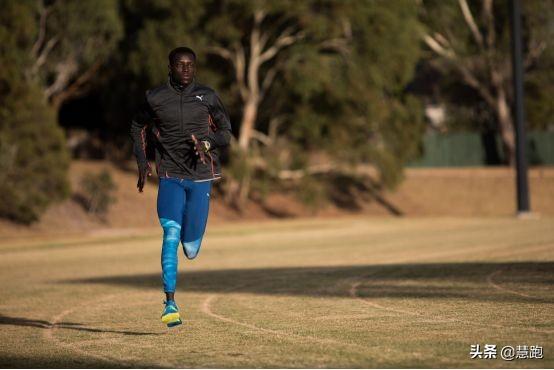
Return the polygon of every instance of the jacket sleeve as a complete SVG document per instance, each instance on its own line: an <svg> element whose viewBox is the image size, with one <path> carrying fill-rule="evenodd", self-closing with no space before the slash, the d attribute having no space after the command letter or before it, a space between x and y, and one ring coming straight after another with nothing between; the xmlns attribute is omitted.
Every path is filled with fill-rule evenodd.
<svg viewBox="0 0 554 370"><path fill-rule="evenodd" d="M146 153L146 130L148 126L154 119L155 115L145 97L143 102L132 119L130 130L130 135L133 145L133 152L139 165L144 165L148 164Z"/></svg>
<svg viewBox="0 0 554 370"><path fill-rule="evenodd" d="M210 120L214 120L211 122L215 127L209 132L208 139L213 148L229 145L232 135L232 130L229 116L218 95L214 93L208 101L210 114Z"/></svg>

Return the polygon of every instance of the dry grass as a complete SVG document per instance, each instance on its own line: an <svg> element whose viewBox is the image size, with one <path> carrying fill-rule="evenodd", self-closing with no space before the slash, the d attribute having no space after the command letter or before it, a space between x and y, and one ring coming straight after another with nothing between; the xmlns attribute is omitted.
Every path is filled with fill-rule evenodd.
<svg viewBox="0 0 554 370"><path fill-rule="evenodd" d="M159 263L160 231L130 235L104 235L47 240L11 240L0 245L0 367L406 367L552 367L554 363L554 290L554 219L518 220L505 218L471 219L379 219L350 217L333 220L292 220L210 226L200 255L196 261L185 261L181 252L177 300L185 317L184 325L170 330L159 323L162 301ZM542 345L544 360L471 360L468 355L471 344Z"/></svg>

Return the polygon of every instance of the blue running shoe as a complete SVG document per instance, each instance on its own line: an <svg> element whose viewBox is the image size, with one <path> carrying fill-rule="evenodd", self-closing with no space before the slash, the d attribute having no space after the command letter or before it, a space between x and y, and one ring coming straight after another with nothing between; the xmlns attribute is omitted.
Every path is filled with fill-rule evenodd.
<svg viewBox="0 0 554 370"><path fill-rule="evenodd" d="M169 327L176 326L182 324L178 308L174 300L170 300L168 301L164 301L165 305L161 318L161 321Z"/></svg>

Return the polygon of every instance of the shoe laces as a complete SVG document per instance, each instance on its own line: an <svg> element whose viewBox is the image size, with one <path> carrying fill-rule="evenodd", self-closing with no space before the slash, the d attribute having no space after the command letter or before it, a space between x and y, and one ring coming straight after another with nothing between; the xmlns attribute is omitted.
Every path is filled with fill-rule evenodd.
<svg viewBox="0 0 554 370"><path fill-rule="evenodd" d="M167 306L172 306L176 308L177 308L176 302L173 300L165 300L163 301L167 308Z"/></svg>

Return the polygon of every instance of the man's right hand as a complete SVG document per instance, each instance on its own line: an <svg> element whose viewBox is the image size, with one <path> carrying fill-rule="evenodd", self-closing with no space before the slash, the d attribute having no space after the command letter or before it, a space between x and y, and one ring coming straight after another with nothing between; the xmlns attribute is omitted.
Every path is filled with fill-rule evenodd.
<svg viewBox="0 0 554 370"><path fill-rule="evenodd" d="M196 135L192 134L191 137L193 141L195 153L200 159L202 163L206 164L207 162L206 154L209 150L211 145L209 141L205 140L199 140L194 136Z"/></svg>
<svg viewBox="0 0 554 370"><path fill-rule="evenodd" d="M139 192L143 192L143 188L145 184L147 177L149 177L152 175L151 171L151 167L149 162L144 162L146 163L139 163L138 166L138 178L137 187Z"/></svg>

